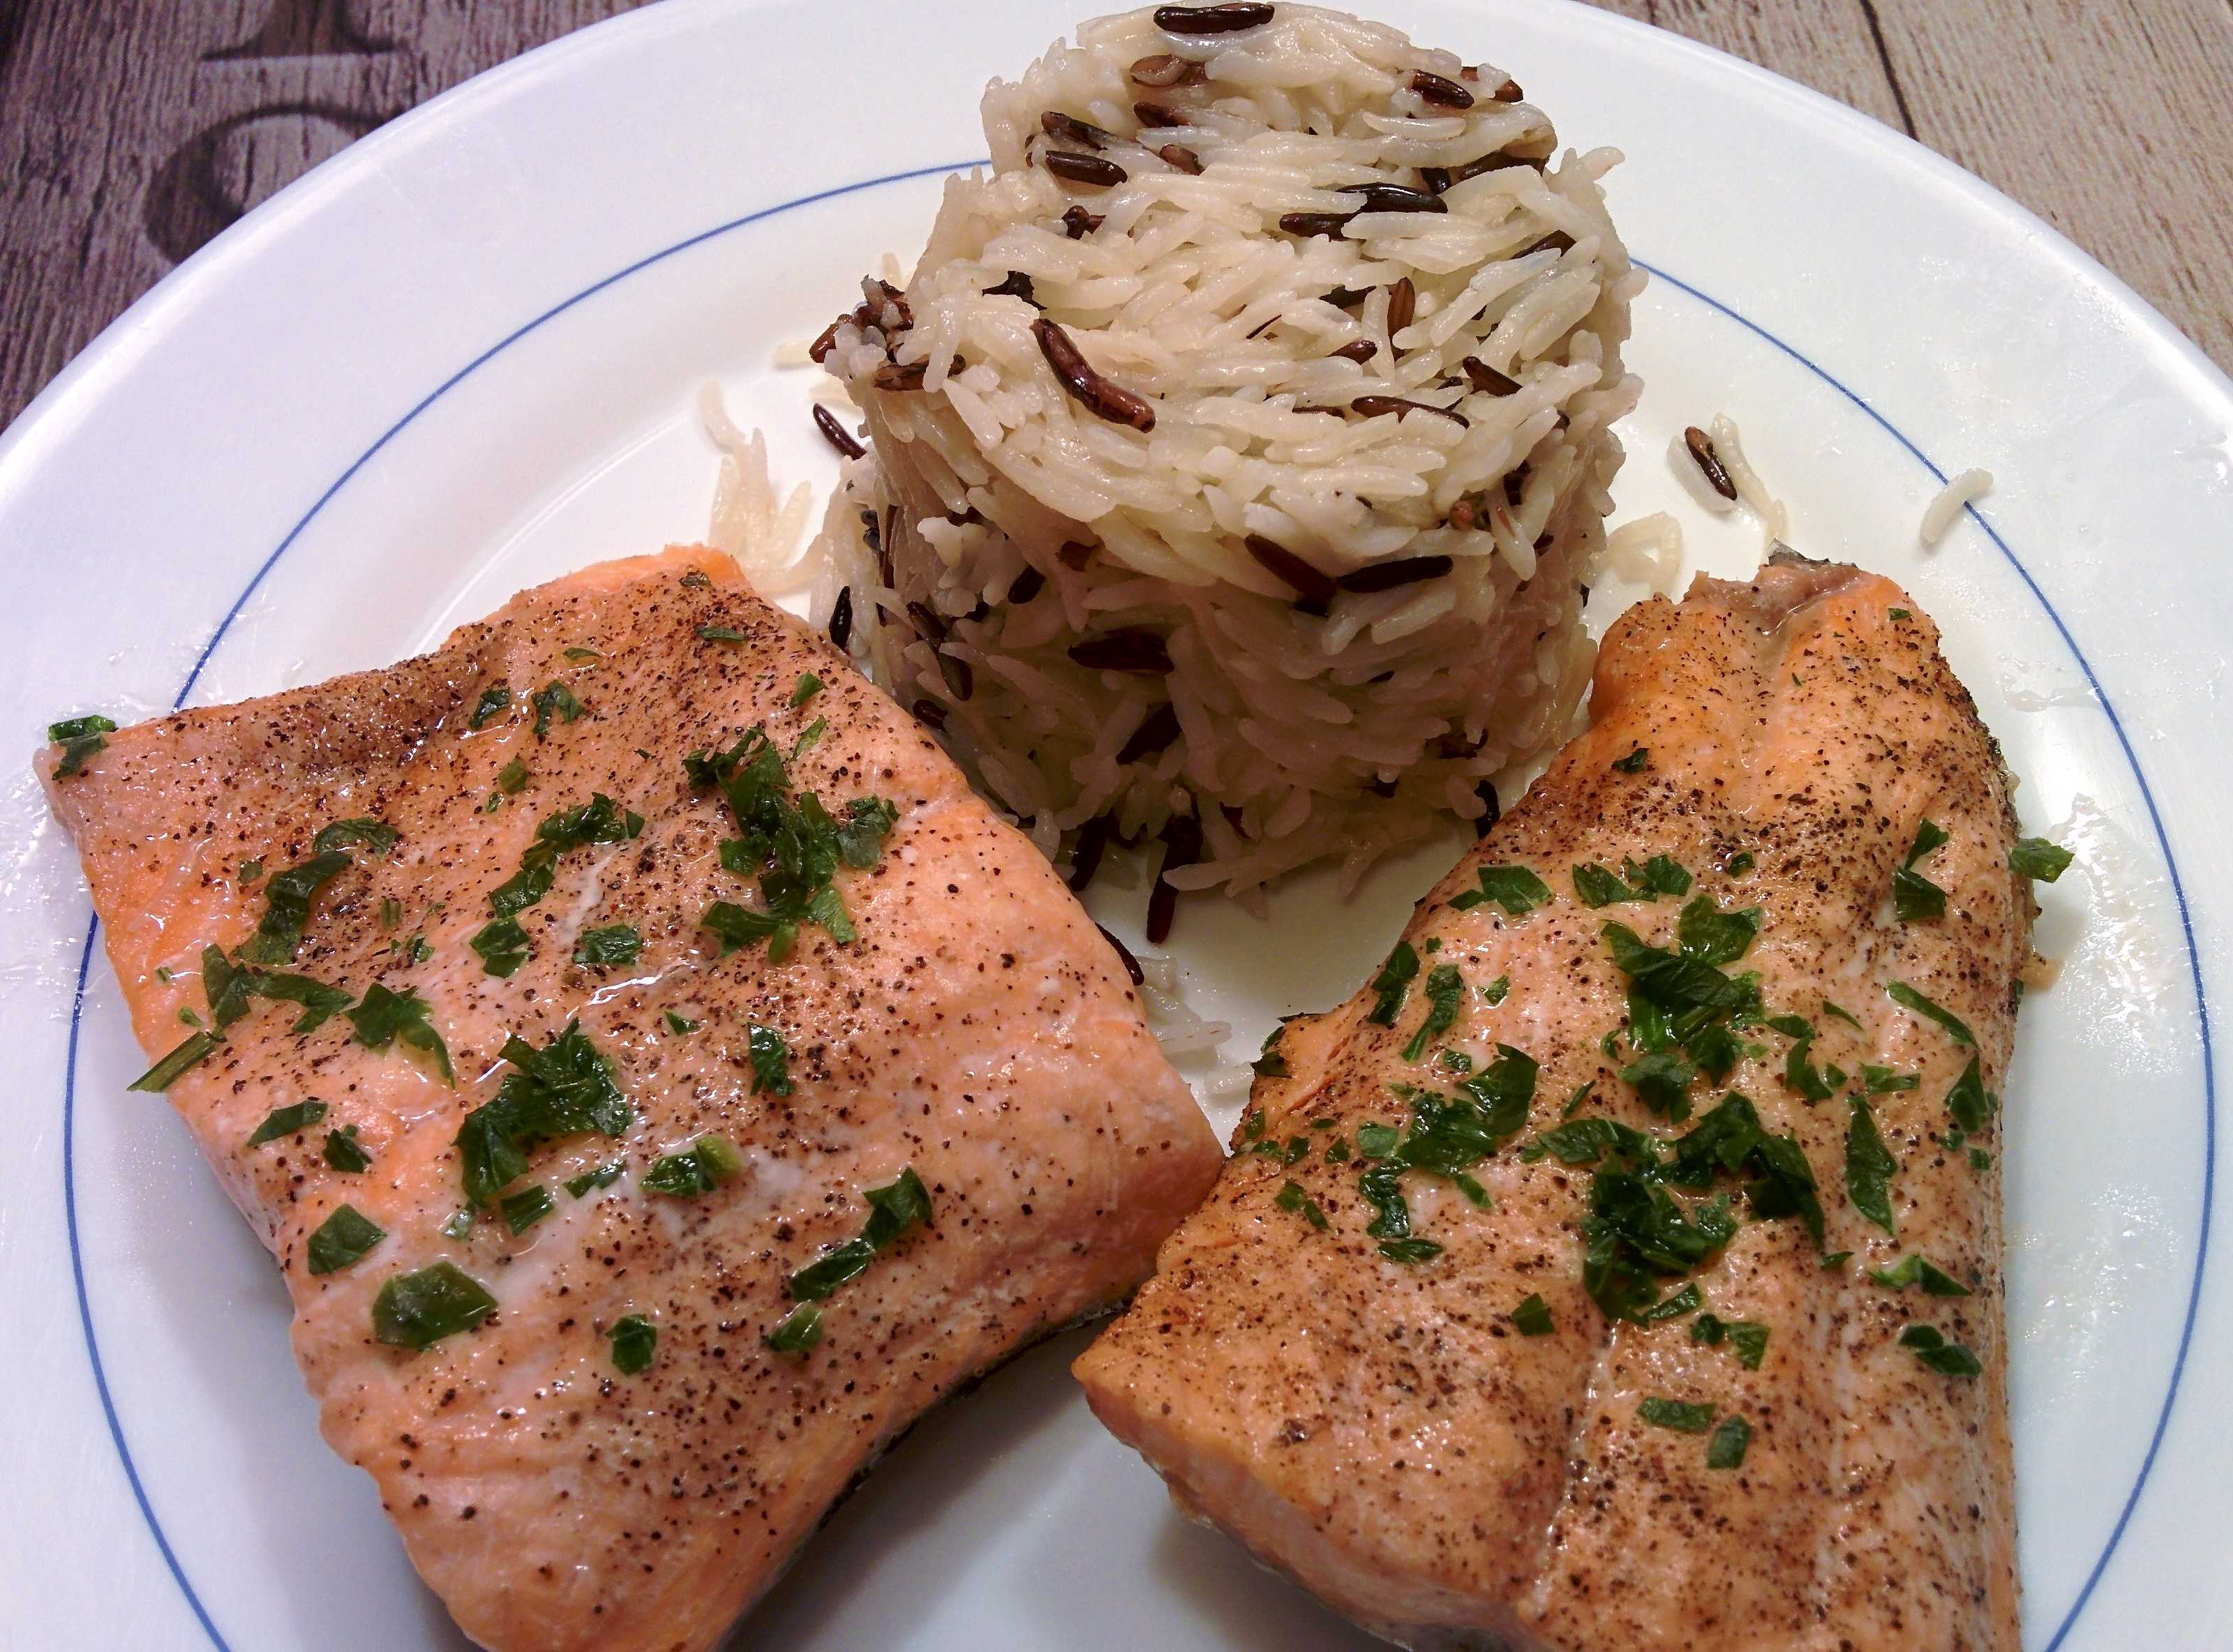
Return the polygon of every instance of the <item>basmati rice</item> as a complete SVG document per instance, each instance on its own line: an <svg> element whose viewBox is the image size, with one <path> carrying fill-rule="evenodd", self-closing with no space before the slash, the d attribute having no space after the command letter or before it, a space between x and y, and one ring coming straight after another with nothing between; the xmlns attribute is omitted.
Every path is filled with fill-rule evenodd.
<svg viewBox="0 0 2233 1652"><path fill-rule="evenodd" d="M1924 547L1934 547L1970 503L1989 491L1994 483L1990 472L1972 467L1952 478L1927 506L1920 525L1920 539Z"/></svg>
<svg viewBox="0 0 2233 1652"><path fill-rule="evenodd" d="M1338 858L1349 879L1450 816L1478 819L1487 777L1566 738L1590 673L1579 590L1600 556L1619 447L1608 427L1637 401L1618 354L1641 283L1606 213L1599 181L1617 154L1557 153L1552 126L1504 78L1342 14L1285 3L1262 25L1204 39L1162 31L1147 10L1097 21L984 101L993 170L953 180L912 281L876 278L814 348L866 416L870 456L847 465L813 560L833 569L813 611L850 586L856 648L1045 844L1099 819L1126 842L1188 825L1201 857L1164 875L1172 888L1253 891L1307 863Z"/></svg>

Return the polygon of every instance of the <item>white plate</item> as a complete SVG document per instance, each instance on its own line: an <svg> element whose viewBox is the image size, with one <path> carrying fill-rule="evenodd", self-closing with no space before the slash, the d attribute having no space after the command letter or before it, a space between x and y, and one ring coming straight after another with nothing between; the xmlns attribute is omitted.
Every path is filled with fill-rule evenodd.
<svg viewBox="0 0 2233 1652"><path fill-rule="evenodd" d="M2222 1489L2233 1480L2227 1269L2207 1263L2215 1146L2205 997L2228 994L2224 692L2233 387L2130 293L2035 220L1923 150L1809 93L1666 36L1568 5L1390 1L1381 10L1418 36L1510 68L1573 141L1627 150L1611 190L1632 249L1656 270L1631 354L1650 387L1631 426L1622 509L1683 511L1696 566L1748 567L1753 536L1686 509L1661 455L1674 428L1727 411L1792 511L1794 543L1901 577L1945 628L1950 651L2022 776L2026 824L2068 836L2081 858L2047 900L2041 945L2068 960L2060 983L2027 1008L2008 1102L2014 1389L2028 1648L2221 1645L2233 1614ZM701 531L714 464L691 409L709 374L773 440L781 474L826 482L831 467L804 417L811 375L771 368L773 346L815 332L877 252L919 242L943 166L978 155L977 88L1020 67L1073 18L1043 3L728 5L684 1L598 27L475 81L368 138L231 231L107 331L0 441L0 537L17 600L0 617L9 750L29 751L49 717L235 698L395 659L534 579ZM50 1647L406 1648L457 1641L387 1528L368 1482L326 1454L287 1350L283 1291L166 1108L122 1088L140 1066L68 849L22 779L6 790L0 1040L14 1074L0 1267L12 1393L0 1431L0 1642ZM1063 1373L1077 1337L1032 1354L920 1429L814 1543L743 1637L795 1648L1351 1646L1357 1636L1167 1507L1153 1474L1096 1429ZM1336 999L1377 959L1436 861L1383 874L1347 909L1306 888L1282 900L1276 930L1197 904L1180 919L1193 1002L1254 1038L1273 1013ZM1915 524L1942 474L1976 464L2000 483L1934 555L1918 550Z"/></svg>

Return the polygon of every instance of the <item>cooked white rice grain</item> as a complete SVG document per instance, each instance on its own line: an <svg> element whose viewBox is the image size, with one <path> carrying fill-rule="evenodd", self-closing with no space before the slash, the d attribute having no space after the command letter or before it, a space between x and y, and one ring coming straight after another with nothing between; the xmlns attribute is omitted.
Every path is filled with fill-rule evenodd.
<svg viewBox="0 0 2233 1652"><path fill-rule="evenodd" d="M1920 539L1924 547L1934 547L1970 503L1989 491L1994 484L1990 472L1972 467L1952 478L1927 506L1920 524Z"/></svg>

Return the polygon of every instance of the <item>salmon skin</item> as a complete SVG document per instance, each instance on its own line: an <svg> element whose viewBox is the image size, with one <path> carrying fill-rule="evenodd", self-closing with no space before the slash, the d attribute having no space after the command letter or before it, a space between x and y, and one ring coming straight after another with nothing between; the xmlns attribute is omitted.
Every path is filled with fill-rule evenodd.
<svg viewBox="0 0 2233 1652"><path fill-rule="evenodd" d="M706 1649L720 1640L863 1468L933 1403L1042 1333L1123 1299L1216 1175L1218 1144L1150 1035L1117 957L1028 841L991 815L927 735L824 643L752 595L726 556L685 549L599 566L524 595L421 659L264 699L163 718L42 759L55 810L75 835L138 1035L211 1165L285 1272L296 1352L332 1448L372 1475L415 1565L468 1635L491 1649Z"/></svg>
<svg viewBox="0 0 2233 1652"><path fill-rule="evenodd" d="M1683 602L1646 602L1611 628L1596 671L1593 724L1417 910L1386 968L1344 1005L1288 1024L1267 1053L1217 1192L1162 1248L1155 1277L1075 1366L1097 1415L1162 1473L1176 1500L1378 1636L1410 1647L1845 1651L2018 1648L2013 1469L2007 1417L1998 1104L2033 914L2002 758L1913 602L1882 577L1783 557L1748 584L1700 581Z"/></svg>

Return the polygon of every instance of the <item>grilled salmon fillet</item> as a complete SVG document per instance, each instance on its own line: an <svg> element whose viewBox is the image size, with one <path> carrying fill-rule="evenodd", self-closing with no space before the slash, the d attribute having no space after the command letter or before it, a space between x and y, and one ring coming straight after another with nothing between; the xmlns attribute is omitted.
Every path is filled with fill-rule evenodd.
<svg viewBox="0 0 2233 1652"><path fill-rule="evenodd" d="M1386 969L1339 1009L1289 1024L1270 1050L1215 1194L1162 1248L1155 1277L1075 1366L1097 1416L1162 1473L1178 1501L1377 1635L1416 1648L1996 1650L2018 1647L2012 1460L2007 1420L1997 1106L2034 904L2009 860L2015 829L2004 765L1919 608L1885 579L1784 556L1748 584L1701 580L1683 602L1646 602L1611 628L1595 673L1593 724L1417 910Z"/></svg>
<svg viewBox="0 0 2233 1652"><path fill-rule="evenodd" d="M55 810L75 834L137 1033L211 1164L285 1273L297 1356L333 1449L371 1474L415 1564L468 1635L490 1648L709 1648L765 1590L848 1485L929 1405L1041 1334L1121 1300L1217 1174L1218 1144L1152 1038L1116 956L1027 840L994 818L926 735L827 645L754 597L726 556L687 548L596 567L524 595L421 659L256 701L166 717L42 758Z"/></svg>

